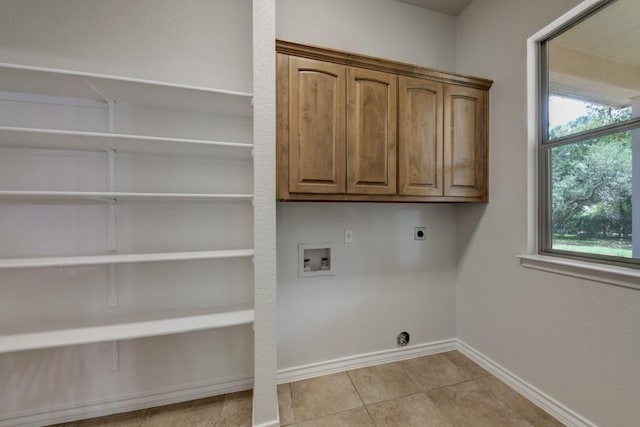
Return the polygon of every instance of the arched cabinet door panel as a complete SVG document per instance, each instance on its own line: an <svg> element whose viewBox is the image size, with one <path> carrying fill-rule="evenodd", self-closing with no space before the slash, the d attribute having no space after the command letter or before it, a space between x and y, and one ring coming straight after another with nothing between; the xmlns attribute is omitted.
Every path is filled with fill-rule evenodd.
<svg viewBox="0 0 640 427"><path fill-rule="evenodd" d="M398 110L399 114L398 135L398 194L409 196L443 196L442 178L443 174L443 87L442 83L404 76L399 76L399 101Z"/></svg>
<svg viewBox="0 0 640 427"><path fill-rule="evenodd" d="M396 193L396 148L397 98L397 76L381 72L349 67L347 73L347 194L371 194L392 195Z"/></svg>
<svg viewBox="0 0 640 427"><path fill-rule="evenodd" d="M486 197L487 165L487 100L486 91L460 86L446 85L444 92L444 196L453 196L482 198Z"/></svg>
<svg viewBox="0 0 640 427"><path fill-rule="evenodd" d="M345 192L345 66L303 58L289 57L289 89L288 100L289 122L289 138L288 142L289 154L288 164L289 172L289 192L298 193L341 194Z"/></svg>

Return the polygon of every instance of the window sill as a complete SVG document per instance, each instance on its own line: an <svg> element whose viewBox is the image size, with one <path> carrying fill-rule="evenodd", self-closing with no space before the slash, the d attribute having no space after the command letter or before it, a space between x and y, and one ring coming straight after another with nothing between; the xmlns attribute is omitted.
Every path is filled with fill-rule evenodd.
<svg viewBox="0 0 640 427"><path fill-rule="evenodd" d="M549 256L537 255L519 255L520 262L523 267L594 281L612 285L640 290L640 270L609 265L592 263L570 259Z"/></svg>

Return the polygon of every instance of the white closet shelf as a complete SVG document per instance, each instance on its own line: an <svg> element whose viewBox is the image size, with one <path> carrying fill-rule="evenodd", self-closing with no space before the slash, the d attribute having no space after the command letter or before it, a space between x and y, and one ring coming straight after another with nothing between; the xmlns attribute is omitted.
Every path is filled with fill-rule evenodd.
<svg viewBox="0 0 640 427"><path fill-rule="evenodd" d="M26 327L0 329L0 353L83 344L139 338L188 332L249 324L254 321L254 311L252 305L244 304L208 309L168 310L144 313L120 315L112 317L87 321L44 322Z"/></svg>
<svg viewBox="0 0 640 427"><path fill-rule="evenodd" d="M11 200L50 201L111 201L115 200L128 201L252 201L253 194L210 194L206 193L202 194L194 193L146 193L124 192L87 192L65 191L0 191L0 199Z"/></svg>
<svg viewBox="0 0 640 427"><path fill-rule="evenodd" d="M81 98L104 102L103 96L118 103L123 103L165 109L208 112L224 115L252 117L252 94L244 92L187 85L171 84L149 80L117 77L113 76L37 67L0 63L0 80L5 82L4 87L10 87L11 91L56 96Z"/></svg>
<svg viewBox="0 0 640 427"><path fill-rule="evenodd" d="M186 252L160 253L136 254L116 254L84 256L49 257L0 259L0 269L33 268L58 267L69 267L98 265L121 264L173 261L200 260L213 259L250 257L254 255L254 249L237 249L233 250L198 251Z"/></svg>
<svg viewBox="0 0 640 427"><path fill-rule="evenodd" d="M232 142L150 136L78 131L12 127L0 126L0 147L19 148L52 149L75 150L102 151L114 150L118 152L143 153L155 153L204 156L215 156L250 159L251 155L252 144Z"/></svg>

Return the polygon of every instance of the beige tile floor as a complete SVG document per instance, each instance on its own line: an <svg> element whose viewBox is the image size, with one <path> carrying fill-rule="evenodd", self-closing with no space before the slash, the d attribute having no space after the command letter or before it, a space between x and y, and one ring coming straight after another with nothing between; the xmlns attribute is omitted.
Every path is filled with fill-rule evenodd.
<svg viewBox="0 0 640 427"><path fill-rule="evenodd" d="M509 426L538 427L563 426L559 422L514 391L457 351L440 354L366 368L280 385L278 391L280 417L282 426L301 427L415 427L492 427ZM243 392L112 416L63 424L64 427L88 427L97 426L120 427L184 426L213 426L218 427L251 426L251 392Z"/></svg>

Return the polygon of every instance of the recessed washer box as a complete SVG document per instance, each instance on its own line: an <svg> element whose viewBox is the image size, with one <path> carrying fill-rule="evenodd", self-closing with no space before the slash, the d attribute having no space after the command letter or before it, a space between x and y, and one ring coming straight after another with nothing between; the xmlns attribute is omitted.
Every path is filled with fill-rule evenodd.
<svg viewBox="0 0 640 427"><path fill-rule="evenodd" d="M335 243L322 243L320 244L298 244L299 251L298 256L298 277L309 277L335 275L335 264L334 260L335 250Z"/></svg>

